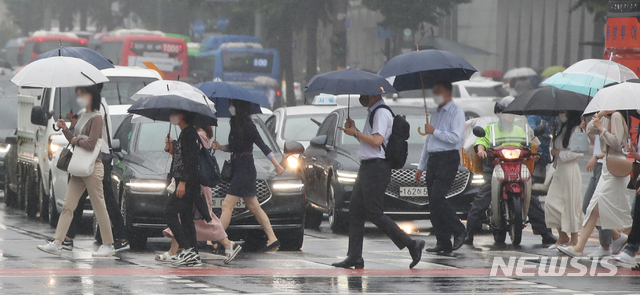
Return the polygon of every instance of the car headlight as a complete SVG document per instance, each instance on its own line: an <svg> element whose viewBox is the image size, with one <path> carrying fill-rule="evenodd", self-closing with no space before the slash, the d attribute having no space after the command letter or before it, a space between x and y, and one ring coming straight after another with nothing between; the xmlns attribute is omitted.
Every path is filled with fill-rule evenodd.
<svg viewBox="0 0 640 295"><path fill-rule="evenodd" d="M59 134L55 134L50 136L48 142L49 142L48 151L48 156L49 160L52 160L56 152L62 148L61 146L53 142L57 137L62 136Z"/></svg>
<svg viewBox="0 0 640 295"><path fill-rule="evenodd" d="M520 149L504 149L501 151L503 156L507 159L516 159L520 157L521 151Z"/></svg>
<svg viewBox="0 0 640 295"><path fill-rule="evenodd" d="M273 182L272 186L273 190L279 193L293 193L302 192L302 187L303 189L304 185L301 180L288 180L284 181L277 181Z"/></svg>
<svg viewBox="0 0 640 295"><path fill-rule="evenodd" d="M472 180L471 179L471 184L475 186L480 186L484 184L485 182L484 176L481 174L474 174Z"/></svg>
<svg viewBox="0 0 640 295"><path fill-rule="evenodd" d="M9 144L0 143L0 154L4 154L8 152L10 149L11 145Z"/></svg>
<svg viewBox="0 0 640 295"><path fill-rule="evenodd" d="M140 192L161 192L166 189L167 186L166 181L154 180L142 180L136 179L138 180L133 180L125 184L133 191Z"/></svg>
<svg viewBox="0 0 640 295"><path fill-rule="evenodd" d="M338 182L345 184L354 184L356 181L358 174L357 172L351 171L341 170L337 170L336 173Z"/></svg>
<svg viewBox="0 0 640 295"><path fill-rule="evenodd" d="M289 168L296 169L299 167L299 160L297 156L298 155L291 155L286 158L287 165Z"/></svg>

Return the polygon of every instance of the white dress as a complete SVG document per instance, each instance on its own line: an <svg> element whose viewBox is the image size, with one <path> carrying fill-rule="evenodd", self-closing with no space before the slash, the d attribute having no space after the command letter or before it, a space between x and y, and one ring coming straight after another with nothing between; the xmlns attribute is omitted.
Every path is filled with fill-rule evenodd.
<svg viewBox="0 0 640 295"><path fill-rule="evenodd" d="M545 221L548 228L560 228L563 232L570 233L575 233L579 231L582 225L583 218L582 205L582 178L577 158L584 154L573 152L563 147L564 129L562 133L555 138L555 148L560 150L557 160L557 164L555 173L549 188L545 203ZM575 127L574 131L579 127Z"/></svg>
<svg viewBox="0 0 640 295"><path fill-rule="evenodd" d="M586 212L584 222L586 222L595 206L598 205L599 213L599 218L596 225L600 226L604 229L618 229L629 228L632 224L632 220L630 212L631 208L631 191L627 189L630 176L620 177L614 176L608 171L606 157L603 163L602 173ZM588 124L587 131L592 134L596 134L600 135L601 147L604 152L609 149L608 157L625 158L627 157L621 152L626 143L627 132L625 132L625 126L622 117L619 113L614 113L611 117L612 124L610 133L607 129L609 122L609 118L603 117L601 121L604 127L603 132L599 133L592 123Z"/></svg>

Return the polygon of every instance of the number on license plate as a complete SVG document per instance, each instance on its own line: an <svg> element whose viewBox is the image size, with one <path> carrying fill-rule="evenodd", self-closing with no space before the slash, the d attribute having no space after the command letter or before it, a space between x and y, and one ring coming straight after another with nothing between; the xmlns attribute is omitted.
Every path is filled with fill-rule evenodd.
<svg viewBox="0 0 640 295"><path fill-rule="evenodd" d="M212 198L212 208L221 208L224 201L224 198ZM242 199L241 198L235 206L235 208L244 208L245 206L244 200Z"/></svg>
<svg viewBox="0 0 640 295"><path fill-rule="evenodd" d="M425 187L400 187L399 195L402 196L424 196L424 197L428 196L427 188Z"/></svg>

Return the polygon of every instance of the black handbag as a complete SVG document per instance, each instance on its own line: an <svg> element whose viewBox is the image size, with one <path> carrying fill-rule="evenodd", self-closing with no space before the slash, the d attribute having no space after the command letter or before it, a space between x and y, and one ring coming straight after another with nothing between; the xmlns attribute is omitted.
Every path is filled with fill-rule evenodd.
<svg viewBox="0 0 640 295"><path fill-rule="evenodd" d="M69 164L73 155L73 153L69 147L69 143L60 153L59 159L58 160L56 164L56 167L61 170L66 172L68 169Z"/></svg>
<svg viewBox="0 0 640 295"><path fill-rule="evenodd" d="M198 139L201 146L198 157L199 157L198 166L198 179L200 184L207 187L215 187L220 181L220 170L216 159L214 153L216 152L212 149L205 148L199 137Z"/></svg>
<svg viewBox="0 0 640 295"><path fill-rule="evenodd" d="M230 182L232 177L231 160L225 160L220 175L221 175L221 179L226 182Z"/></svg>

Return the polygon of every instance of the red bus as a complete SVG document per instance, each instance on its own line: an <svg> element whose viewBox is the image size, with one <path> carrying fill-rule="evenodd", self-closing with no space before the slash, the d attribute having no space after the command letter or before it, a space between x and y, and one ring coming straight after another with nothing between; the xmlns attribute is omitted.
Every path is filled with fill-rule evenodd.
<svg viewBox="0 0 640 295"><path fill-rule="evenodd" d="M111 35L102 37L100 41L95 46L97 51L109 59L115 64L126 66L133 66L148 67L144 64L151 61L162 73L165 79L175 80L181 77L187 77L188 73L188 51L185 39L180 38L168 37L160 35L134 35L118 36Z"/></svg>
<svg viewBox="0 0 640 295"><path fill-rule="evenodd" d="M86 39L75 37L72 34L60 35L35 35L26 39L23 48L20 50L18 59L21 65L25 65L31 61L40 54L60 47L86 47L88 43Z"/></svg>

